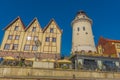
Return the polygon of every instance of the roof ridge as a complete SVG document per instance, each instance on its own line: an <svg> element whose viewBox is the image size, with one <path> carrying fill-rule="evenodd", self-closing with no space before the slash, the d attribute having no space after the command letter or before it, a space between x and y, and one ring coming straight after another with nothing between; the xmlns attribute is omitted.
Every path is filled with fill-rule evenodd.
<svg viewBox="0 0 120 80"><path fill-rule="evenodd" d="M28 28L37 20L38 23L41 29L42 29L40 24L37 18L38 17L34 17L33 19L28 25L25 29L26 32Z"/></svg>
<svg viewBox="0 0 120 80"><path fill-rule="evenodd" d="M21 16L17 16L17 18L16 18L9 23L3 30L4 30L8 29L11 25L19 19L20 19L21 22L23 26L23 29L25 29L25 26L21 18L19 17Z"/></svg>
<svg viewBox="0 0 120 80"><path fill-rule="evenodd" d="M50 20L46 26L44 27L43 32L44 33L47 28L48 28L52 21L54 21L58 28L61 33L62 33L62 31L56 22L54 18L50 19Z"/></svg>

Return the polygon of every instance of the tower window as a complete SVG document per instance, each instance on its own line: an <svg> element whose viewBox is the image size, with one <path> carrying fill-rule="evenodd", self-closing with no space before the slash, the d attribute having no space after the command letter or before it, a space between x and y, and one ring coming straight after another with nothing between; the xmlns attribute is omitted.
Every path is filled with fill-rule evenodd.
<svg viewBox="0 0 120 80"><path fill-rule="evenodd" d="M86 36L88 33L89 32L86 32Z"/></svg>
<svg viewBox="0 0 120 80"><path fill-rule="evenodd" d="M10 44L5 44L4 48L5 50L9 50L10 48Z"/></svg>
<svg viewBox="0 0 120 80"><path fill-rule="evenodd" d="M36 27L33 27L32 30L32 32L35 32L36 31Z"/></svg>
<svg viewBox="0 0 120 80"><path fill-rule="evenodd" d="M50 33L53 33L54 31L54 29L52 28L50 28Z"/></svg>
<svg viewBox="0 0 120 80"><path fill-rule="evenodd" d="M50 38L48 37L46 37L45 41L48 42L50 41Z"/></svg>
<svg viewBox="0 0 120 80"><path fill-rule="evenodd" d="M13 45L12 49L15 50L19 49L18 48L18 44L13 44Z"/></svg>
<svg viewBox="0 0 120 80"><path fill-rule="evenodd" d="M10 35L8 36L8 40L12 40L12 37L14 36Z"/></svg>
<svg viewBox="0 0 120 80"><path fill-rule="evenodd" d="M18 26L15 26L14 30L17 31L18 30Z"/></svg>
<svg viewBox="0 0 120 80"><path fill-rule="evenodd" d="M78 26L77 31L80 31L80 28Z"/></svg>
<svg viewBox="0 0 120 80"><path fill-rule="evenodd" d="M85 27L83 27L83 31L85 31Z"/></svg>

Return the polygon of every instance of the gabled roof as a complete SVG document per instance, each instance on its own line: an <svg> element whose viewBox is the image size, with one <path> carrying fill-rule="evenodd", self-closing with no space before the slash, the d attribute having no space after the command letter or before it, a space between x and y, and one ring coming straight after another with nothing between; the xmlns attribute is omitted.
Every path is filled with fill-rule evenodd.
<svg viewBox="0 0 120 80"><path fill-rule="evenodd" d="M38 23L41 29L42 29L39 23L37 18L35 17L25 29L25 31L27 31L33 23L37 20Z"/></svg>
<svg viewBox="0 0 120 80"><path fill-rule="evenodd" d="M23 29L25 29L25 26L22 21L20 17L19 16L16 18L9 24L2 30L4 30L8 29L10 26L18 20L20 19L21 22L23 26Z"/></svg>
<svg viewBox="0 0 120 80"><path fill-rule="evenodd" d="M52 22L52 21L55 22L55 23L57 27L61 34L62 32L62 31L54 19L52 18L47 25L43 30L44 33L46 30Z"/></svg>
<svg viewBox="0 0 120 80"><path fill-rule="evenodd" d="M105 42L103 43L110 42L120 43L120 40L114 40L101 37L100 38L98 43L102 41L102 43Z"/></svg>

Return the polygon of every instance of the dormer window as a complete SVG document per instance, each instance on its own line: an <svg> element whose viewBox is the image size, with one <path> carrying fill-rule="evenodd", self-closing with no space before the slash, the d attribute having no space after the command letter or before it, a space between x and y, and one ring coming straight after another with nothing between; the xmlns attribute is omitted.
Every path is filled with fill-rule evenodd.
<svg viewBox="0 0 120 80"><path fill-rule="evenodd" d="M32 30L32 32L35 32L36 31L36 27L33 27Z"/></svg>
<svg viewBox="0 0 120 80"><path fill-rule="evenodd" d="M19 27L17 26L15 26L14 30L17 31Z"/></svg>

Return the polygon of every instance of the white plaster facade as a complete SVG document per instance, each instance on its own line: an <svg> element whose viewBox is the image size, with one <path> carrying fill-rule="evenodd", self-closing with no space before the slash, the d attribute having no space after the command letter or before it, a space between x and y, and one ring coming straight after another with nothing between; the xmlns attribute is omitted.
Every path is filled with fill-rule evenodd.
<svg viewBox="0 0 120 80"><path fill-rule="evenodd" d="M72 35L72 52L74 53L76 51L81 51L90 52L88 51L95 52L96 50L96 48L94 42L94 37L92 31L92 20L84 13L86 12L81 11L79 12L78 12L75 18L72 22L72 32L73 30Z"/></svg>

